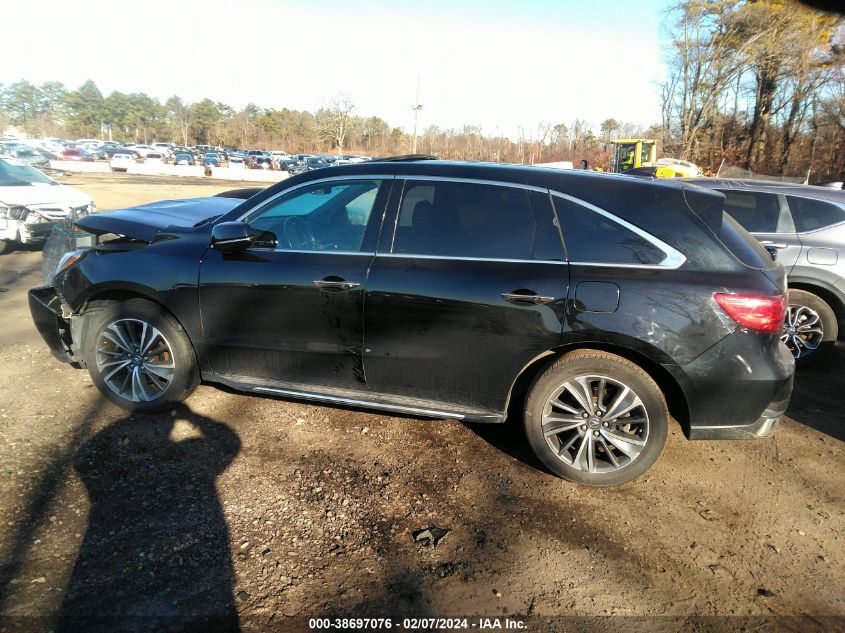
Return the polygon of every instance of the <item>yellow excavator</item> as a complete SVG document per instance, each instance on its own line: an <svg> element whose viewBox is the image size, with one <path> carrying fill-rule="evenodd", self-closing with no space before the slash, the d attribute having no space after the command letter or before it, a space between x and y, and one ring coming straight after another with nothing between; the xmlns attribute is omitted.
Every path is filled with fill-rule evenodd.
<svg viewBox="0 0 845 633"><path fill-rule="evenodd" d="M701 175L699 168L693 163L673 158L663 158L657 159L657 141L652 139L617 139L610 142L611 156L608 171L614 173L624 173L634 175L654 176L660 178L687 177L693 177Z"/></svg>

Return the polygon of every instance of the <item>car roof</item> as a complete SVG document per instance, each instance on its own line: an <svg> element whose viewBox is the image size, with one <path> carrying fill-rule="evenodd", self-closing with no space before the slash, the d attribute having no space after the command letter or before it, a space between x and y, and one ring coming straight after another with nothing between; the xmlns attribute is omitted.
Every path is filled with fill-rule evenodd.
<svg viewBox="0 0 845 633"><path fill-rule="evenodd" d="M311 182L349 176L379 178L400 178L414 176L419 180L455 178L478 183L491 182L536 188L541 192L548 189L604 210L647 230L653 229L654 208L684 213L695 213L709 226L717 226L722 220L724 194L670 179L647 178L582 170L571 170L499 163L406 159L395 161L370 161L329 166L291 176L269 187L248 202L254 206L290 188ZM223 220L237 219L241 210L234 211Z"/></svg>
<svg viewBox="0 0 845 633"><path fill-rule="evenodd" d="M822 199L845 204L845 191L819 186L785 182L747 179L683 178L681 180L686 183L711 189L731 189L731 190L792 195Z"/></svg>
<svg viewBox="0 0 845 633"><path fill-rule="evenodd" d="M563 170L538 166L488 162L433 160L429 158L411 159L404 157L393 159L382 159L329 167L320 171L320 178L350 174L381 174L417 176L451 177L510 182L516 184L534 185L543 188L564 188L569 183L577 183L583 185L588 183L598 185L609 182L628 183L635 187L637 183L658 187L678 188L685 186L679 179L665 179L645 178L585 170ZM310 158L323 159L319 156Z"/></svg>

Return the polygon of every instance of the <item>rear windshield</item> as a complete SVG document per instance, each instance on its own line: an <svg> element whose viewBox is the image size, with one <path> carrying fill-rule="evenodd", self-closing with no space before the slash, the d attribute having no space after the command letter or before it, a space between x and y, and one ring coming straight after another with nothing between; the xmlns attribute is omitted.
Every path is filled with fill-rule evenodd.
<svg viewBox="0 0 845 633"><path fill-rule="evenodd" d="M776 269L776 263L766 249L732 217L727 213L723 213L723 219L720 227L716 234L720 241L745 265L758 269Z"/></svg>

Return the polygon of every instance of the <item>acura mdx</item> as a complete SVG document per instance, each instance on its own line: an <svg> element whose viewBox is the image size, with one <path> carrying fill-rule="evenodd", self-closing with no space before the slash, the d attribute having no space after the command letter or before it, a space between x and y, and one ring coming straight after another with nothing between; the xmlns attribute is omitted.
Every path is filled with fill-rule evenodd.
<svg viewBox="0 0 845 633"><path fill-rule="evenodd" d="M787 290L784 269L723 210L725 195L677 182L656 182L623 176L496 164L450 162L414 157L325 168L291 177L245 200L224 197L168 201L78 219L76 227L97 237L94 247L69 252L61 259L49 284L30 291L31 314L57 358L86 369L104 397L129 410L145 412L168 408L187 397L201 380L241 391L473 422L502 422L510 415L521 419L530 445L550 472L590 485L618 485L640 476L659 458L672 415L690 439L740 439L770 436L787 408L794 372L793 356L780 340Z"/></svg>

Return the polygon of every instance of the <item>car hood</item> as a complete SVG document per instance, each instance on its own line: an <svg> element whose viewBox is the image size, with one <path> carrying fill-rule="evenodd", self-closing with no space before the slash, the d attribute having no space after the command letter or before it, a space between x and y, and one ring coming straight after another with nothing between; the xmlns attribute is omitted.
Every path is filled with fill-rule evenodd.
<svg viewBox="0 0 845 633"><path fill-rule="evenodd" d="M178 227L185 228L194 226L202 221L222 215L241 204L244 200L224 197L206 197L200 198L161 201L124 209L100 213L76 220L75 225L82 229L95 234L113 233L144 241L151 242L159 232L170 227Z"/></svg>
<svg viewBox="0 0 845 633"><path fill-rule="evenodd" d="M18 205L22 206L35 205L80 206L89 204L92 200L90 196L70 186L59 184L47 184L38 183L30 185L0 187L0 203L7 205Z"/></svg>

